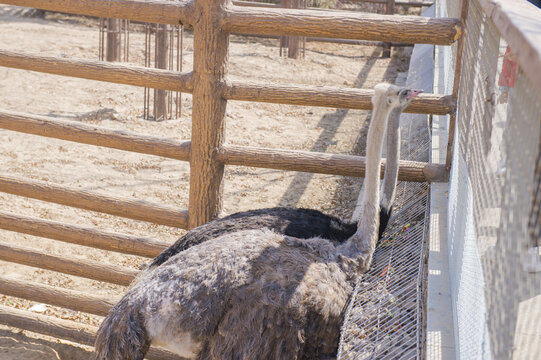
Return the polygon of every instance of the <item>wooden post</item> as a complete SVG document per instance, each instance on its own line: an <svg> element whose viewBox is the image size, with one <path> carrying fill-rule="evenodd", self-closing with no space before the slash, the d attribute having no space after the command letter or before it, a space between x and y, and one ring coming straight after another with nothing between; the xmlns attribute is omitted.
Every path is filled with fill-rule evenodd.
<svg viewBox="0 0 541 360"><path fill-rule="evenodd" d="M285 36L284 35L280 36L280 56L282 56L288 52L288 47L289 36ZM279 7L285 8L289 8L289 4L290 0L280 0Z"/></svg>
<svg viewBox="0 0 541 360"><path fill-rule="evenodd" d="M299 52L300 46L300 37L296 36L290 36L288 42L288 57L290 58L297 59L299 58L300 50ZM296 9L300 8L300 0L291 0L289 3L289 7L292 8Z"/></svg>
<svg viewBox="0 0 541 360"><path fill-rule="evenodd" d="M217 151L224 141L225 114L227 101L222 97L221 85L227 71L227 64L229 40L229 34L219 29L221 17L225 7L230 4L230 0L195 0L195 16L198 20L194 25L194 63L193 67L194 77L191 156L189 210L189 229L202 224L218 216L221 210L222 180L224 167L223 163L217 161Z"/></svg>
<svg viewBox="0 0 541 360"><path fill-rule="evenodd" d="M168 69L168 51L169 45L168 30L169 26L165 24L157 24L155 38L156 45L155 52L155 67L161 69ZM156 89L154 94L154 115L156 121L166 120L168 117L168 93L166 90Z"/></svg>
<svg viewBox="0 0 541 360"><path fill-rule="evenodd" d="M457 42L457 51L455 59L455 66L452 95L456 102L458 100L460 83L461 79L462 65L463 56L465 41L465 36L461 36ZM449 174L451 172L454 143L456 120L457 116L456 109L451 113L449 121L448 138L446 161L446 168ZM460 19L462 28L465 32L468 13L469 0L462 0L461 9L461 15Z"/></svg>
<svg viewBox="0 0 541 360"><path fill-rule="evenodd" d="M395 11L395 0L387 0L387 2L385 6L385 14L392 15L394 15ZM382 57L387 58L391 57L391 44L392 43L388 42L384 44L383 48Z"/></svg>
<svg viewBox="0 0 541 360"><path fill-rule="evenodd" d="M287 49L287 55L289 58L298 59L301 52L301 40L304 44L306 38L297 36L280 36L280 56L282 56L284 49ZM280 7L284 8L293 9L306 8L306 3L302 0L281 0Z"/></svg>
<svg viewBox="0 0 541 360"><path fill-rule="evenodd" d="M107 61L113 62L120 61L120 19L113 19L111 18L107 20L107 41L106 48L107 46L106 57Z"/></svg>

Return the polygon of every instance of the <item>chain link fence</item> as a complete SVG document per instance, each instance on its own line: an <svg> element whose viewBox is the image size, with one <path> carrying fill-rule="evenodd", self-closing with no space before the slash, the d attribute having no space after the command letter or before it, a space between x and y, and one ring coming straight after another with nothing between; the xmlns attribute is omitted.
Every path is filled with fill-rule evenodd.
<svg viewBox="0 0 541 360"><path fill-rule="evenodd" d="M531 62L540 61L541 50L530 40L541 34L541 11L521 0L466 0L465 37L456 120L456 127L448 196L448 256L456 359L538 359L541 355L541 260L539 239L541 230L541 90ZM400 183L396 200L398 210L391 220L390 228L376 251L372 268L357 285L346 313L338 359L387 359L424 358L425 266L427 247L425 240L429 198L428 185ZM453 93L454 64L457 58L457 44L440 50L445 93ZM460 17L462 1L442 0L436 4L437 17ZM430 138L427 131L426 147L420 146L413 152L402 146L402 158L410 159L425 156ZM529 41L530 57L526 57L518 39ZM496 10L508 17L514 29L510 30L505 21L495 16Z"/></svg>
<svg viewBox="0 0 541 360"><path fill-rule="evenodd" d="M523 49L514 49L504 38L487 9L487 2L482 0L469 0L465 28L465 42L461 74L454 150L450 183L448 223L449 261L457 359L537 359L541 353L541 265L539 260L540 186L541 95L519 64L516 54ZM460 1L446 1L448 16L458 16L460 12ZM541 27L531 30L541 32ZM531 11L540 11L532 6ZM457 56L454 50L450 56Z"/></svg>

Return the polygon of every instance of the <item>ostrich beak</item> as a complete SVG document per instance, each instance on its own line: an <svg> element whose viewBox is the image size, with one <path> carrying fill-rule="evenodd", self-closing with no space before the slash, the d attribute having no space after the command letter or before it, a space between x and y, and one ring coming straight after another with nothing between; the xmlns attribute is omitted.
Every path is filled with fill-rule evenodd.
<svg viewBox="0 0 541 360"><path fill-rule="evenodd" d="M421 93L423 92L423 90L417 89L412 89L408 91L410 92L406 99L409 100Z"/></svg>

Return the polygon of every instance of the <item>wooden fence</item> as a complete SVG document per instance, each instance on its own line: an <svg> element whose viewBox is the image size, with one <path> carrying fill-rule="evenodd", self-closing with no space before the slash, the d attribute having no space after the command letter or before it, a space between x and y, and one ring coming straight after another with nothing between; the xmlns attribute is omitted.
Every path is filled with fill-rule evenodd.
<svg viewBox="0 0 541 360"><path fill-rule="evenodd" d="M238 146L224 144L224 116L228 100L249 101L356 109L370 109L373 90L289 85L265 85L243 82L230 82L226 76L229 33L252 33L264 35L291 35L341 39L450 45L462 35L459 19L369 14L344 12L234 6L229 0L198 0L185 2L130 0L1 0L2 3L90 16L127 19L145 22L191 26L194 30L194 66L192 72L184 73L126 65L84 60L71 60L0 50L0 65L8 67L109 82L193 93L192 139L181 141L110 130L68 121L10 111L0 111L0 128L31 134L165 157L190 162L190 181L189 208L181 210L139 200L111 197L32 180L0 175L0 191L41 200L179 228L192 228L217 217L221 208L221 184L225 165L240 165L350 176L364 176L365 158L356 156ZM116 234L39 219L0 212L0 228L76 244L153 258L168 245L152 239ZM74 261L8 243L0 243L0 259L69 274L127 286L138 272L132 269L89 261ZM115 301L93 295L0 277L0 293L104 316ZM96 329L78 324L0 306L0 322L8 325L92 345ZM399 180L424 182L447 181L446 166L422 162L400 161ZM448 114L454 112L456 100L452 96L436 94L421 94L411 103L406 112L430 114ZM153 352L149 358L167 359L172 357L162 352Z"/></svg>
<svg viewBox="0 0 541 360"><path fill-rule="evenodd" d="M386 42L367 41L346 39L334 39L318 37L304 37L305 41L325 42L358 45L379 46L383 47L382 57L390 57L391 51L391 47L395 47L412 46L408 43ZM350 0L350 2L356 2L380 4L385 5L385 13L391 15L395 14L395 9L398 5L406 8L413 7L421 8L431 6L433 2L418 1L390 0ZM284 2L278 3L272 3L249 1L237 1L233 0L231 4L239 6L255 7L278 8L282 7L286 8L291 6L284 6ZM280 38L280 36L266 35L245 34L243 35L259 36L269 38ZM306 7L309 9L327 11L336 11L331 9L325 9L314 7Z"/></svg>

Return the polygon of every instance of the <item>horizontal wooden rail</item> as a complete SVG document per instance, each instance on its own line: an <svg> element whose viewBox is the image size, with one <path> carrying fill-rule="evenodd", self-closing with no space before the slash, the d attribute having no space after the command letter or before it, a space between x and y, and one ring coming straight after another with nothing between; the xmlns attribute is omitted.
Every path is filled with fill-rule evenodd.
<svg viewBox="0 0 541 360"><path fill-rule="evenodd" d="M232 5L233 4L237 6L256 7L273 8L277 8L281 5L274 3L259 2L253 1L232 1Z"/></svg>
<svg viewBox="0 0 541 360"><path fill-rule="evenodd" d="M325 87L284 85L264 85L235 82L224 84L223 89L225 98L231 100L257 101L300 105L363 109L370 109L373 90L355 89L345 89ZM47 58L39 56L18 54L4 51L0 51L0 66L5 66L69 76L81 77L139 86L146 86L178 91L189 92L193 90L192 73L180 74L163 70L149 69L156 72L168 72L168 75L160 74L151 75L155 82L147 82L130 71L137 67L121 65L107 65L106 63L94 62L95 72L93 77L80 75L83 67L87 66L80 64L90 62L62 60L72 64L66 67L55 58ZM454 101L448 96L433 94L421 94L413 100L411 104L405 111L414 113L445 114L452 112L454 108ZM122 78L124 82L120 82L119 78L114 75L118 69L110 68L131 68L126 72L132 74ZM105 76L97 69L101 67L108 67L105 73L109 72L111 76ZM18 62L17 58L24 58L23 62ZM150 70L146 68L139 68L144 72Z"/></svg>
<svg viewBox="0 0 541 360"><path fill-rule="evenodd" d="M74 260L59 256L54 255L50 255L40 251L3 242L0 242L0 260L2 260L62 273L125 286L129 285L139 271L133 269L82 259Z"/></svg>
<svg viewBox="0 0 541 360"><path fill-rule="evenodd" d="M320 38L311 37L307 37L305 41L312 42L321 42L332 43L352 45L373 46L382 46L385 44L389 44L393 47L402 47L413 46L413 44L401 43L394 42L388 43L377 41L358 40L342 39Z"/></svg>
<svg viewBox="0 0 541 360"><path fill-rule="evenodd" d="M128 254L153 258L162 252L169 244L146 238L106 232L101 231L91 228L86 228L32 217L22 216L4 212L0 212L0 229L22 233L61 241L79 245Z"/></svg>
<svg viewBox="0 0 541 360"><path fill-rule="evenodd" d="M353 45L370 46L382 46L385 44L390 44L384 42L376 41L358 40L342 39L320 38L306 37L306 41L311 42L320 42L333 43ZM262 38L273 39L278 39L281 37L277 35L264 35L254 34L234 33L234 35L239 36L246 36ZM413 46L413 44L390 42L391 46L396 47L400 47Z"/></svg>
<svg viewBox="0 0 541 360"><path fill-rule="evenodd" d="M269 3L250 1L232 1L233 4L237 6L256 7L277 8L281 6L274 3ZM422 7L429 6L433 5L433 2L424 2L420 1L412 2L401 0L395 0L395 5L403 6L408 7ZM347 0L353 2L358 2L377 3L386 4L388 0ZM325 11L336 10L334 9L321 8L313 7L308 7L308 9L311 9Z"/></svg>
<svg viewBox="0 0 541 360"><path fill-rule="evenodd" d="M183 142L170 139L137 134L119 130L111 130L105 129L92 125L81 124L81 122L60 120L55 118L11 111L0 111L0 128L20 132L81 143L152 155L170 158L185 161L189 161L190 151L190 141Z"/></svg>
<svg viewBox="0 0 541 360"><path fill-rule="evenodd" d="M44 285L39 283L28 281L24 281L2 277L0 275L0 294L16 297L47 304L62 307L76 311L84 312L101 316L106 316L111 307L120 299L101 296L97 296L93 294L61 288L62 287Z"/></svg>
<svg viewBox="0 0 541 360"><path fill-rule="evenodd" d="M193 73L182 73L166 70L157 69L138 66L87 60L73 59L67 59L0 50L0 66L53 74L128 85L169 90L190 93L193 91Z"/></svg>
<svg viewBox="0 0 541 360"><path fill-rule="evenodd" d="M349 176L364 177L366 161L364 157L357 156L310 152L261 148L224 145L218 152L218 160L230 165L236 165L268 168L286 170ZM398 178L403 181L424 182L439 182L446 181L445 165L400 160ZM385 158L382 162L381 174L383 177L385 164Z"/></svg>
<svg viewBox="0 0 541 360"><path fill-rule="evenodd" d="M428 2L418 1L412 2L405 0L396 0L394 1L395 5L396 5L408 7L423 7L428 6L426 7L433 5L433 2ZM348 0L348 2L374 3L385 4L386 4L388 0Z"/></svg>
<svg viewBox="0 0 541 360"><path fill-rule="evenodd" d="M0 305L0 323L10 326L26 330L67 340L86 345L93 346L94 344L97 328L89 325L86 325L72 321L60 319L27 311Z"/></svg>
<svg viewBox="0 0 541 360"><path fill-rule="evenodd" d="M374 93L374 90L362 89L321 87L317 86L302 86L269 84L267 85L238 82L231 82L223 85L223 97L229 100L264 102L298 105L356 109L368 110L372 108L371 99ZM455 102L451 96L435 94L419 94L404 111L411 113L433 114L442 115L450 113L454 110Z"/></svg>
<svg viewBox="0 0 541 360"><path fill-rule="evenodd" d="M93 326L83 324L68 320L60 319L50 316L43 315L0 305L0 323L10 326L33 332L86 345L93 346L96 338L97 328ZM155 348L151 348L144 359L151 360L181 360L181 358L167 351Z"/></svg>
<svg viewBox="0 0 541 360"><path fill-rule="evenodd" d="M106 196L82 190L74 189L26 179L24 180L17 178L0 175L0 191L20 196L28 197L40 200L78 208L100 212L127 218L151 222L158 224L181 228L187 228L187 223L188 215L186 210L179 210L151 203L146 201Z"/></svg>
<svg viewBox="0 0 541 360"><path fill-rule="evenodd" d="M408 43L423 43L439 45L450 45L460 37L462 33L458 19L446 18L434 18L415 16L387 15L348 12L344 11L327 12L312 10L294 9L254 8L232 5L225 10L221 23L222 30L232 33L250 33L270 35L290 35L347 39L389 41Z"/></svg>
<svg viewBox="0 0 541 360"><path fill-rule="evenodd" d="M51 11L82 15L110 18L130 19L136 21L177 25L181 24L186 25L192 24L193 12L193 1L174 2L163 0L2 0L2 3L7 4L34 8Z"/></svg>

